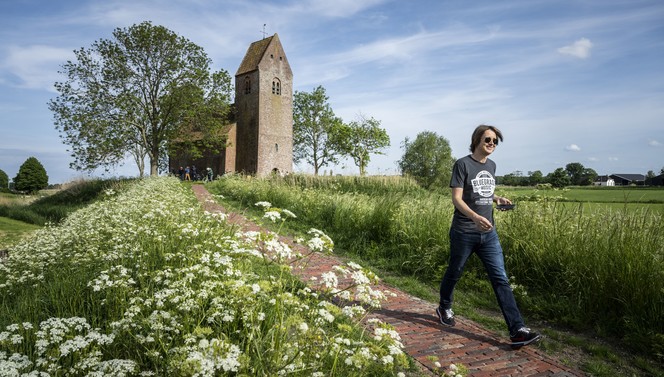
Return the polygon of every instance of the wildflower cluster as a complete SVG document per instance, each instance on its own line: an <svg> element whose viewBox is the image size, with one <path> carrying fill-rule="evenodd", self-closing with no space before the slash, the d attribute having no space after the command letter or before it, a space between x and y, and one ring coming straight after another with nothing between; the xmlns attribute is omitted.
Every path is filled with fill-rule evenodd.
<svg viewBox="0 0 664 377"><path fill-rule="evenodd" d="M282 265L274 261L266 264L263 256L267 250L285 261L297 254L270 233L236 233L236 229L226 223L225 216L203 212L188 188L173 178L151 178L137 181L72 214L59 225L46 227L10 249L9 256L0 266L0 375L52 376L57 375L122 376L211 376L231 374L244 375L371 375L378 376L401 375L408 363L397 335L386 328L370 335L364 333L349 317L363 315L363 308L341 308L322 300L320 295L305 287ZM361 282L372 280L370 276L349 265L344 273ZM323 234L314 233L311 237L332 246ZM292 216L282 209L278 218Z"/></svg>

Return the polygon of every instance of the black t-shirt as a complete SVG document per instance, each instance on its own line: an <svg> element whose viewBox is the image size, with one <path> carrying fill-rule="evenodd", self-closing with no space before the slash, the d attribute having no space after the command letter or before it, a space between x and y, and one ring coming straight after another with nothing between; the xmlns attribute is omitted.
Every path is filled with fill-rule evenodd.
<svg viewBox="0 0 664 377"><path fill-rule="evenodd" d="M453 167L450 188L463 188L462 200L476 213L486 218L493 224L493 199L495 187L495 176L496 164L488 158L485 163L478 162L469 155L456 161ZM455 208L452 224L452 228L462 232L476 232L480 231L472 220Z"/></svg>

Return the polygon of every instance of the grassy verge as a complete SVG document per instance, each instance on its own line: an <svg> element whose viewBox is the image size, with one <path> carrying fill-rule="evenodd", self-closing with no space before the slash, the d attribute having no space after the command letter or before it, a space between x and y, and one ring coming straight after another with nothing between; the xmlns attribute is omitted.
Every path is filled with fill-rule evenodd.
<svg viewBox="0 0 664 377"><path fill-rule="evenodd" d="M41 227L8 218L0 217L0 249L6 248L16 243L28 235L33 231Z"/></svg>
<svg viewBox="0 0 664 377"><path fill-rule="evenodd" d="M0 216L31 224L43 226L48 223L55 223L59 222L73 212L97 200L102 192L106 190L120 189L129 180L91 180L72 182L63 189L53 192L43 193L32 196L3 194L3 199L0 203Z"/></svg>

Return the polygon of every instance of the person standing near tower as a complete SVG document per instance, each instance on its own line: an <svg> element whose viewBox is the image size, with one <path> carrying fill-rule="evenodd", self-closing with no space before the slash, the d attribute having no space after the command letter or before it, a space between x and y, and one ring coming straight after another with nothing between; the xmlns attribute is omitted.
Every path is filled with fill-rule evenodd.
<svg viewBox="0 0 664 377"><path fill-rule="evenodd" d="M440 285L440 301L436 312L441 324L449 327L456 325L452 308L454 287L461 277L465 264L472 253L476 253L481 260L487 272L499 305L508 328L513 349L517 349L540 339L541 335L526 327L516 303L505 269L503 252L497 234L493 217L493 203L500 205L512 205L508 198L494 196L496 163L487 157L494 152L499 142L503 140L502 132L494 126L480 125L474 131L471 138L470 154L456 161L453 167L450 185L452 192L452 201L455 207L450 233L450 254L448 266Z"/></svg>

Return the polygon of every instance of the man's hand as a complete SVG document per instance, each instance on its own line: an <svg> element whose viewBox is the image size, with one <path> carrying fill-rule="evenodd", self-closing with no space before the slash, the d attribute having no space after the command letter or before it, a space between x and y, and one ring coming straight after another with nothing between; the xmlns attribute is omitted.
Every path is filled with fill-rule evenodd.
<svg viewBox="0 0 664 377"><path fill-rule="evenodd" d="M493 226L489 220L482 216L478 215L472 218L478 229L484 232L490 231L493 227Z"/></svg>

